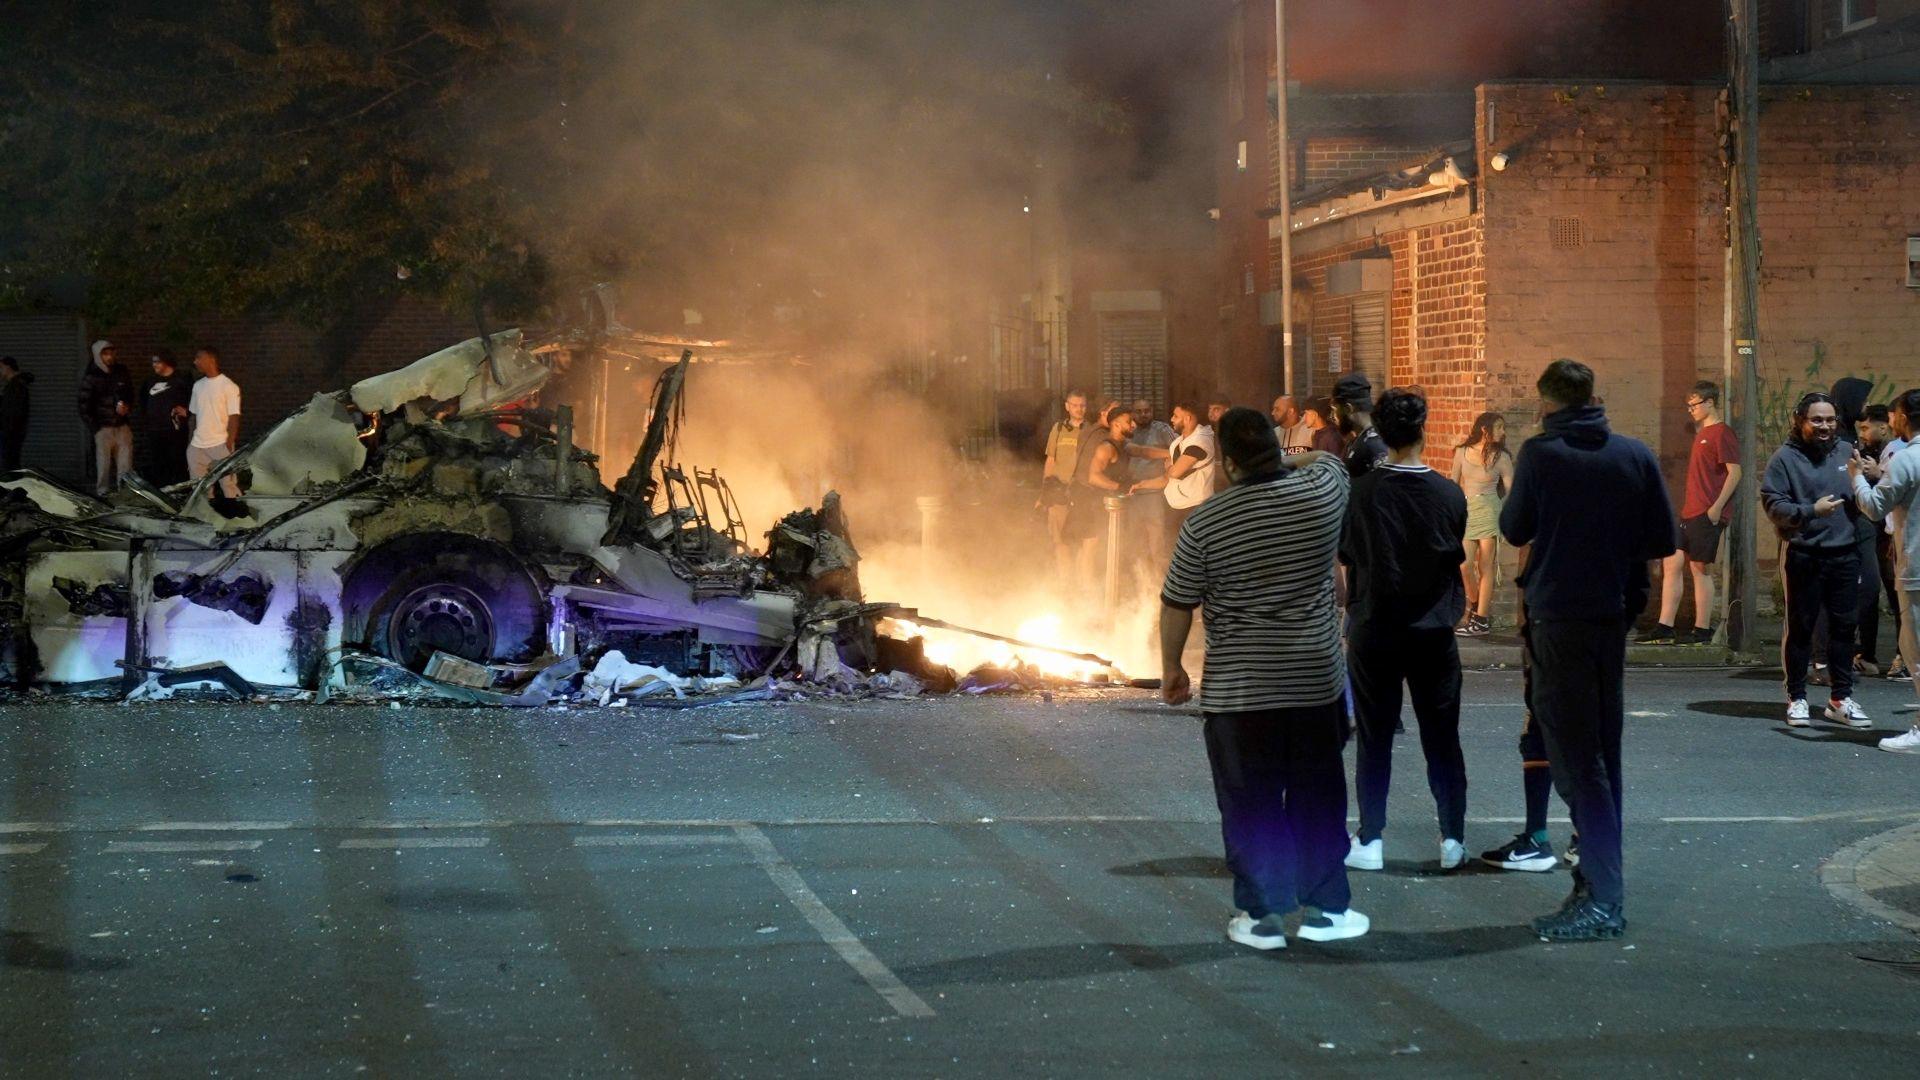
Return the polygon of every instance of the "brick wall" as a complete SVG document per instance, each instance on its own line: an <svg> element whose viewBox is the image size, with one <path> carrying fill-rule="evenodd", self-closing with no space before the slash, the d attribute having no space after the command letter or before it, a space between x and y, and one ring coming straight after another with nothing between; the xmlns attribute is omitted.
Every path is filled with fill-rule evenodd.
<svg viewBox="0 0 1920 1080"><path fill-rule="evenodd" d="M1362 135L1308 137L1304 141L1304 151L1296 150L1295 162L1304 157L1303 175L1291 178L1294 192L1309 190L1340 181L1373 176L1431 151L1435 144L1410 145L1403 141Z"/></svg>
<svg viewBox="0 0 1920 1080"><path fill-rule="evenodd" d="M1684 414L1676 405L1694 380L1721 374L1724 328L1723 171L1719 168L1713 90L1651 86L1567 87L1529 84L1483 86L1478 120L1486 251L1487 397L1492 408L1506 412L1514 435L1533 428L1535 378L1548 360L1565 355L1593 365L1615 429L1648 442L1678 476L1690 443ZM1493 172L1484 159L1498 149L1511 153L1506 171Z"/></svg>
<svg viewBox="0 0 1920 1080"><path fill-rule="evenodd" d="M1674 406L1694 379L1722 377L1725 333L1724 172L1719 160L1716 90L1700 87L1611 86L1607 88L1496 84L1481 89L1482 203L1486 220L1488 381L1494 406L1524 416L1532 411L1532 381L1547 360L1564 354L1594 364L1617 429L1649 441L1676 477L1690 440L1683 413ZM1897 87L1767 87L1763 92L1760 157L1762 444L1777 441L1793 399L1848 374L1874 380L1876 401L1920 379L1912 343L1920 338L1920 292L1904 288L1904 237L1920 232L1920 89ZM1512 152L1507 171L1491 172L1483 158L1497 149Z"/></svg>
<svg viewBox="0 0 1920 1080"><path fill-rule="evenodd" d="M470 317L453 316L426 304L403 300L375 308L330 327L317 329L287 320L225 315L192 318L176 325L153 319L129 321L102 334L115 343L139 380L151 377L146 359L155 349L168 349L183 368L189 368L194 347L204 342L218 348L223 358L223 370L241 386L243 401L243 440L254 437L320 392L342 389L361 378L396 368L448 345L476 336L478 330Z"/></svg>
<svg viewBox="0 0 1920 1080"><path fill-rule="evenodd" d="M1311 395L1329 395L1340 374L1329 370L1329 342L1336 337L1342 342L1342 370L1352 370L1353 298L1328 295L1327 278L1331 265L1360 257L1386 257L1392 259L1392 284L1388 299L1388 380L1391 385L1419 385L1427 391L1430 409L1428 462L1439 468L1451 463L1451 448L1464 437L1474 416L1486 408L1483 385L1486 287L1482 222L1477 214L1460 220L1389 232L1312 252L1294 259L1296 286L1311 293L1313 311L1311 323L1297 331L1307 336L1311 354L1303 348L1297 361L1306 365Z"/></svg>

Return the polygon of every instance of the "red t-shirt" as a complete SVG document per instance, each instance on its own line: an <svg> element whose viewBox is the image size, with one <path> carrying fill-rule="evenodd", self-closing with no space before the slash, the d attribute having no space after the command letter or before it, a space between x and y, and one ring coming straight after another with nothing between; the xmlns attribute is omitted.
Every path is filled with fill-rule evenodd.
<svg viewBox="0 0 1920 1080"><path fill-rule="evenodd" d="M1684 500L1681 515L1682 520L1706 515L1718 497L1728 477L1728 466L1740 464L1738 439L1728 424L1716 423L1697 432L1692 445Z"/></svg>

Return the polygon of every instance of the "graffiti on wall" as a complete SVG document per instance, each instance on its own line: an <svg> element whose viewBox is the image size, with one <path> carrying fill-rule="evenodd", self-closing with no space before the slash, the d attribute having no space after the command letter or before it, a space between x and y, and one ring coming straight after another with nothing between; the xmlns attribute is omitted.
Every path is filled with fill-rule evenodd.
<svg viewBox="0 0 1920 1080"><path fill-rule="evenodd" d="M1892 375L1875 372L1854 372L1829 369L1829 353L1824 343L1817 340L1813 342L1810 359L1798 375L1773 379L1761 378L1756 413L1756 428L1762 440L1785 436L1795 406L1804 395L1813 391L1827 392L1837 379L1849 376L1864 379L1870 384L1868 403L1887 403L1904 388L1896 385Z"/></svg>

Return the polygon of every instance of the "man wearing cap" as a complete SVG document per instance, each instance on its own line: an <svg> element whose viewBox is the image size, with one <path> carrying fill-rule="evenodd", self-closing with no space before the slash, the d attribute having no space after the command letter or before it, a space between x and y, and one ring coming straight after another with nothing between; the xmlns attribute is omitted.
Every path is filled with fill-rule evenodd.
<svg viewBox="0 0 1920 1080"><path fill-rule="evenodd" d="M136 398L130 375L118 362L116 349L108 340L100 339L91 344L92 359L81 379L78 396L78 413L92 436L96 470L96 493L104 497L117 486L120 476L132 470L133 442L130 420Z"/></svg>
<svg viewBox="0 0 1920 1080"><path fill-rule="evenodd" d="M140 469L143 476L156 485L165 486L183 482L188 478L186 459L191 432L188 426L192 385L184 373L179 372L170 355L160 351L149 358L154 378L146 385L142 399L142 421Z"/></svg>
<svg viewBox="0 0 1920 1080"><path fill-rule="evenodd" d="M1345 461L1351 476L1356 479L1370 471L1389 457L1388 448L1375 430L1372 420L1373 394L1370 382L1365 374L1355 371L1343 375L1335 385L1333 400L1341 433L1346 437Z"/></svg>

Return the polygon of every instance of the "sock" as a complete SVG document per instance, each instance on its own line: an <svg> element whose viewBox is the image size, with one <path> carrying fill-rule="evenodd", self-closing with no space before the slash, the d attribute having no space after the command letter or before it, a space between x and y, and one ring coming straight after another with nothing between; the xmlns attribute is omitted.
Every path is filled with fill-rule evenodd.
<svg viewBox="0 0 1920 1080"><path fill-rule="evenodd" d="M1547 809L1552 783L1550 770L1545 768L1529 768L1523 770L1523 784L1527 831L1538 839L1545 839L1547 825Z"/></svg>
<svg viewBox="0 0 1920 1080"><path fill-rule="evenodd" d="M1535 843L1543 845L1549 842L1548 832L1544 829L1531 832L1530 837Z"/></svg>

